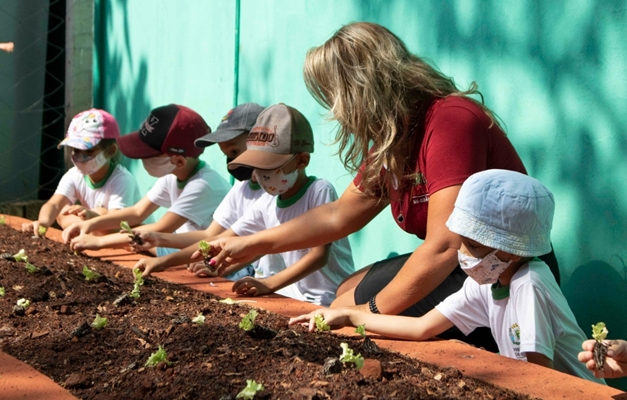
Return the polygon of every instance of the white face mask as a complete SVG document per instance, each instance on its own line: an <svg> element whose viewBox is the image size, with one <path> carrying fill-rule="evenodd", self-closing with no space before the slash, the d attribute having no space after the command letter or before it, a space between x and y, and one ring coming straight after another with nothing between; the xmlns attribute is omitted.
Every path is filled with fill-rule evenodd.
<svg viewBox="0 0 627 400"><path fill-rule="evenodd" d="M173 172L176 166L170 162L170 157L154 157L152 158L142 159L143 166L146 170L151 176L159 178L167 175Z"/></svg>
<svg viewBox="0 0 627 400"><path fill-rule="evenodd" d="M465 254L458 250L458 260L461 267L468 276L480 284L493 284L497 282L499 277L507 268L511 264L512 260L506 262L501 260L495 255L499 250L495 250L482 258L476 258Z"/></svg>
<svg viewBox="0 0 627 400"><path fill-rule="evenodd" d="M93 174L102 168L106 164L108 160L104 155L104 151L100 151L97 155L90 158L87 158L75 155L71 155L71 160L78 170L84 175L89 175Z"/></svg>
<svg viewBox="0 0 627 400"><path fill-rule="evenodd" d="M287 174L283 172L282 167L272 171L266 170L254 169L253 174L260 185L268 194L275 196L284 193L293 187L298 177L298 168L291 173Z"/></svg>

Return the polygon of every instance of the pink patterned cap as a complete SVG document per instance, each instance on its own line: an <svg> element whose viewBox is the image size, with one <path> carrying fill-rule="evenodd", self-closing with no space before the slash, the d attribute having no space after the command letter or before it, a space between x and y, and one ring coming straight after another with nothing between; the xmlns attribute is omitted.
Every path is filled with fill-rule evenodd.
<svg viewBox="0 0 627 400"><path fill-rule="evenodd" d="M58 149L62 146L69 146L77 149L88 150L96 146L103 139L117 139L120 135L120 131L117 122L113 116L104 110L92 108L92 109L81 112L74 117L71 122L65 139L58 145Z"/></svg>

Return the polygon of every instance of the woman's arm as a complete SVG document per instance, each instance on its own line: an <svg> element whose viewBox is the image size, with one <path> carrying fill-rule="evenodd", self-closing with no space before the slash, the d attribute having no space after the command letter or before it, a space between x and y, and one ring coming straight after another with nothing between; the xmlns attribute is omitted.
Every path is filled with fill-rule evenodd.
<svg viewBox="0 0 627 400"><path fill-rule="evenodd" d="M247 262L256 256L266 254L274 254L282 252L325 245L357 231L367 224L387 206L388 202L378 200L367 196L351 183L338 200L318 206L276 227L258 232L252 235L213 241L211 245L216 265L223 263L240 262Z"/></svg>
<svg viewBox="0 0 627 400"><path fill-rule="evenodd" d="M392 281L376 295L376 306L382 314L398 314L423 298L439 286L458 264L457 257L457 252L460 247L460 241L459 236L453 233L446 227L445 223L453 211L455 201L461 186L451 186L430 195L427 220L427 234L425 240L413 253ZM368 304L362 306L362 310L368 310Z"/></svg>

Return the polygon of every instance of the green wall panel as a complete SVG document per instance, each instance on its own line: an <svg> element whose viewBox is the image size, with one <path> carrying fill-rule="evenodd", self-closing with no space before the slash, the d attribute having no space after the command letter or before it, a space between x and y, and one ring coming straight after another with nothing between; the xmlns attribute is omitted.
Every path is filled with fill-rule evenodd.
<svg viewBox="0 0 627 400"><path fill-rule="evenodd" d="M563 288L584 329L598 320L606 321L613 335L627 337L627 322L623 322L627 305L626 260L627 218L627 111L627 49L623 44L627 33L627 1L573 1L566 3L548 1L461 1L242 0L240 6L239 103L253 101L266 105L283 102L298 108L310 119L318 140L308 173L330 180L341 194L351 179L339 162L333 142L336 125L325 120L326 113L307 92L302 79L302 66L307 49L323 43L339 26L359 19L383 24L402 38L413 52L430 59L463 88L476 80L487 104L499 115L531 175L543 181L555 194L557 207L552 235L563 277ZM175 101L198 110L213 127L233 103L234 58L236 19L236 1L202 1L132 0L100 3L100 45L95 57L100 60L99 93L101 105L115 113L126 132L136 128L151 107ZM399 231L385 209L366 229L350 237L357 266L362 267L392 253L410 252L420 241ZM227 177L223 159L215 148L202 155ZM138 163L129 163L140 178L144 192L152 183Z"/></svg>

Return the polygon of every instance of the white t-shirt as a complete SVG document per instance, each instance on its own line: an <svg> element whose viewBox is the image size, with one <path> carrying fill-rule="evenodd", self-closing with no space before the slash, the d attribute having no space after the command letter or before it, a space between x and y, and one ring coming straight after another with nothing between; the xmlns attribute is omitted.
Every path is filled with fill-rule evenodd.
<svg viewBox="0 0 627 400"><path fill-rule="evenodd" d="M94 208L119 209L134 205L140 198L138 186L136 181L129 171L123 166L118 164L102 186L97 188L90 182L88 177L84 175L74 166L66 172L61 179L54 194L60 194L68 198L73 205L78 200L82 206L92 209Z"/></svg>
<svg viewBox="0 0 627 400"><path fill-rule="evenodd" d="M258 184L253 184L248 181L237 181L224 198L215 211L213 216L213 220L220 224L223 228L228 229L244 214L246 210L251 209L253 205L265 192Z"/></svg>
<svg viewBox="0 0 627 400"><path fill-rule="evenodd" d="M244 215L230 227L239 236L246 236L265 229L275 227L294 218L315 207L336 200L337 195L332 185L326 180L310 177L310 181L299 194L286 201L282 201L277 197L264 193ZM354 268L351 250L348 238L344 238L332 243L327 265L303 278L299 281L276 292L285 296L327 306L335 299L335 293L340 283L353 272ZM283 263L275 257L276 261L264 266L264 271L258 271L257 276L270 276L292 265L309 252L310 248L280 253Z"/></svg>
<svg viewBox="0 0 627 400"><path fill-rule="evenodd" d="M212 221L213 213L231 188L224 178L201 161L196 172L182 185L178 182L176 176L172 174L159 178L146 195L151 202L161 207L168 208L168 212L174 213L189 220L174 232L181 233L206 229Z"/></svg>
<svg viewBox="0 0 627 400"><path fill-rule="evenodd" d="M489 327L502 355L512 358L527 361L525 353L530 352L540 353L552 360L556 370L599 383L604 383L603 379L597 379L577 358L582 342L586 339L556 281L548 266L543 261L531 261L520 268L513 276L509 286L509 296L499 300L493 298L492 287L488 284L480 285L472 279L466 279L462 288L435 307L467 336L477 327Z"/></svg>

